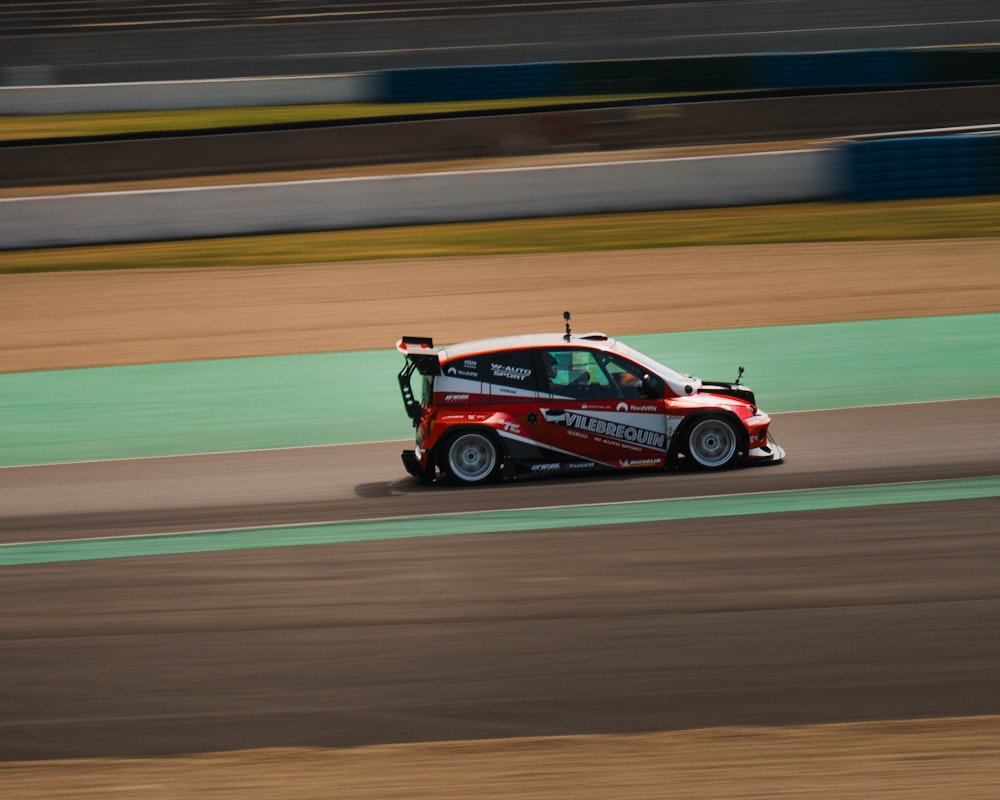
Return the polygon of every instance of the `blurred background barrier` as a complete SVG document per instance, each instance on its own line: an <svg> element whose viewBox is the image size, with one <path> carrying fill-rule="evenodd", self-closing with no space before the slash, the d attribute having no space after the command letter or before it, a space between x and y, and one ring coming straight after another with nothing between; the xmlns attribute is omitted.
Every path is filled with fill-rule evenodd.
<svg viewBox="0 0 1000 800"><path fill-rule="evenodd" d="M765 204L815 200L831 197L837 182L833 150L808 150L688 159L673 159L394 176L92 194L25 197L0 199L0 249L227 236L585 214Z"/></svg>
<svg viewBox="0 0 1000 800"><path fill-rule="evenodd" d="M924 50L861 50L817 53L786 53L764 54L753 58L749 64L756 88L783 89L799 88L897 86L941 83L942 79L935 73L932 62L928 61ZM958 73L953 80L960 83L969 79Z"/></svg>
<svg viewBox="0 0 1000 800"><path fill-rule="evenodd" d="M390 118L151 135L81 137L73 140L0 141L0 186L16 187L308 169L426 161L702 145L813 139L994 123L1000 104L1000 85L742 99L715 99L648 105L613 105L580 109L552 108Z"/></svg>
<svg viewBox="0 0 1000 800"><path fill-rule="evenodd" d="M987 83L1000 83L1000 49L986 46L968 48L860 50L813 53L769 53L504 65L479 67L419 68L384 70L379 73L381 89L378 100L389 103L403 103L550 96L572 96L638 94L675 94L715 92L882 88Z"/></svg>
<svg viewBox="0 0 1000 800"><path fill-rule="evenodd" d="M718 55L634 60L628 59L583 62L575 63L569 71L567 89L580 95L601 94L661 94L752 90L760 87L754 83L753 55Z"/></svg>
<svg viewBox="0 0 1000 800"><path fill-rule="evenodd" d="M543 63L444 67L384 70L377 73L376 94L372 98L372 102L397 103L447 102L544 97L566 97L580 93L573 90L572 75L576 66L568 63L542 62Z"/></svg>
<svg viewBox="0 0 1000 800"><path fill-rule="evenodd" d="M176 239L571 215L832 200L876 200L1000 193L1000 129L844 141L831 148L695 158L662 159L511 169L496 169L178 189L0 198L0 245L2 249Z"/></svg>
<svg viewBox="0 0 1000 800"><path fill-rule="evenodd" d="M779 13L737 0L539 0L515 6L442 0L375 1L357 6L322 0L148 0L140 4L105 0L47 0L37 3L0 4L0 115L335 103L389 103L404 111L393 119L339 120L219 129L0 142L0 187L47 186L487 157L823 138L825 149L744 157L635 161L622 164L397 176L393 178L261 183L241 186L0 200L0 247L383 225L604 211L842 198L860 200L1000 192L996 132L952 130L911 136L909 130L997 125L1000 91L1000 20L992 0L956 0L951 4L796 1ZM405 114L416 103L550 98L607 98L607 102L451 113ZM772 170L747 183L749 165L765 164ZM837 137L882 135L834 144Z"/></svg>
<svg viewBox="0 0 1000 800"><path fill-rule="evenodd" d="M44 85L20 87L0 87L0 115L38 115L207 108L248 107L370 102L377 93L378 79L372 74L333 76L326 75L178 81L68 85Z"/></svg>
<svg viewBox="0 0 1000 800"><path fill-rule="evenodd" d="M678 94L700 92L762 91L905 87L1000 82L1000 50L990 47L937 50L898 49L842 51L814 53L770 53L592 61L552 64L548 63L474 67L395 69L381 72L380 101L398 103L546 96L581 96L607 94Z"/></svg>
<svg viewBox="0 0 1000 800"><path fill-rule="evenodd" d="M842 197L851 200L886 200L910 198L1000 194L1000 127L989 130L953 133L942 135L916 135L869 139L844 143L840 147L842 158L840 169L843 182Z"/></svg>
<svg viewBox="0 0 1000 800"><path fill-rule="evenodd" d="M39 85L0 86L0 114L33 114L358 102L401 104L551 97L564 98L609 95L673 95L720 92L793 92L1000 84L1000 47L964 47L960 48L866 50L817 53L783 53L455 66L374 70L352 75L301 75L284 77L90 84L45 85L49 72L38 66L7 72L7 83L37 81Z"/></svg>

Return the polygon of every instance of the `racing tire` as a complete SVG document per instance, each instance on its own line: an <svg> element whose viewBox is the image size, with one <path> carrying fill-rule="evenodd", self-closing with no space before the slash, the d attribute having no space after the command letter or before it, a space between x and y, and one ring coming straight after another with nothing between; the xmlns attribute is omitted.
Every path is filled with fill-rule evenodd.
<svg viewBox="0 0 1000 800"><path fill-rule="evenodd" d="M501 462L498 446L490 435L475 431L466 431L458 433L447 441L441 462L443 470L451 480L464 484L479 484L489 481L498 473Z"/></svg>
<svg viewBox="0 0 1000 800"><path fill-rule="evenodd" d="M693 466L704 470L721 469L731 465L738 458L740 451L741 437L735 423L728 417L721 415L708 415L696 418L687 429L683 441L683 451L686 458Z"/></svg>

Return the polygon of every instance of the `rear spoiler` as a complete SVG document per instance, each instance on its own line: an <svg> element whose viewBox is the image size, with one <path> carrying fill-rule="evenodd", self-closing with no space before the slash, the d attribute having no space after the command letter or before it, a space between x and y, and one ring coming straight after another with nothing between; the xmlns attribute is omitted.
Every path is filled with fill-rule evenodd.
<svg viewBox="0 0 1000 800"><path fill-rule="evenodd" d="M422 375L432 376L441 375L441 370L438 356L440 351L434 349L432 337L403 336L396 344L396 349L404 355Z"/></svg>

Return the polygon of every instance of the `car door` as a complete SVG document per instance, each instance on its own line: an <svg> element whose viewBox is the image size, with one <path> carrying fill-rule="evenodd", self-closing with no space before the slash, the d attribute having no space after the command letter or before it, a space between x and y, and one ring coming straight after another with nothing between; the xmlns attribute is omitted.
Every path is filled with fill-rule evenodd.
<svg viewBox="0 0 1000 800"><path fill-rule="evenodd" d="M554 451L618 468L637 468L661 466L665 463L668 439L662 392L656 397L643 384L644 368L618 355L595 349L567 347L556 347L539 350L543 385L539 400L539 428L534 438Z"/></svg>
<svg viewBox="0 0 1000 800"><path fill-rule="evenodd" d="M507 454L516 459L535 459L538 454L528 429L537 409L539 386L538 366L533 351L526 349L513 349L487 353L481 356L484 394L488 393L488 404L482 408L488 415L489 423L503 440Z"/></svg>

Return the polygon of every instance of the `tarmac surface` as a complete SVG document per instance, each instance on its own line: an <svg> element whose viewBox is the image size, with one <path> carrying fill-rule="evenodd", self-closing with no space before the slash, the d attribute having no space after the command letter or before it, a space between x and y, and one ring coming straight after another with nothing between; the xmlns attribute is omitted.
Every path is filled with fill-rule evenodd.
<svg viewBox="0 0 1000 800"><path fill-rule="evenodd" d="M0 759L157 756L249 748L347 746L572 734L617 734L725 726L766 726L1000 714L1000 623L998 505L996 498L677 522L167 556L6 567L0 589L4 657L0 672ZM999 400L989 399L777 415L774 432L790 455L784 465L713 475L686 473L533 482L460 491L418 487L401 473L398 443L2 470L6 499L0 523L4 543L463 511L996 476ZM784 313L869 316L992 311L1000 308L987 242L816 245L807 258L799 245L742 249L793 274L806 262L816 268L801 299L822 294L825 301L811 310L788 286ZM61 308L82 315L33 351L94 364L88 329L106 348L108 335L87 322L110 275L3 276L6 289L42 279L50 294L63 279L80 301ZM100 356L105 363L130 362L145 316L111 316L118 357ZM662 280L657 251L621 256L619 281ZM198 293L197 277L208 279L201 296L232 299L233 283L216 287L210 274L186 273L185 297ZM586 258L573 256L579 290L601 294L607 260L593 258L594 280L580 279ZM832 264L867 270L870 305L857 305L854 282ZM172 285L163 272L132 274L162 296L165 314ZM668 254L679 275L687 259L721 258L718 250L693 248ZM501 297L490 293L468 298L469 319ZM705 296L698 281L676 284L675 300ZM624 309L599 323L616 331L637 317ZM389 316L386 330L367 330L379 347L400 324ZM264 270L255 275L277 287L293 273ZM326 277L348 286L350 270L375 267L350 264ZM292 331L302 311L277 297ZM725 304L723 284L702 265L716 287L710 301ZM961 284L947 266L962 262L972 273ZM170 329L190 333L181 304ZM134 284L121 301L141 305L142 288ZM238 342L243 325L238 314L224 343ZM531 258L511 261L541 274ZM515 324L532 328L529 307ZM971 262L963 248L987 247Z"/></svg>
<svg viewBox="0 0 1000 800"><path fill-rule="evenodd" d="M722 726L777 725L1000 714L999 500L993 499L557 530L21 566L4 570L0 637L4 642L1 759L152 756L265 747L337 747L421 741L644 732ZM274 460L254 454L193 458L167 464L199 481L210 474L219 498L242 482L249 470L274 491L249 507L206 507L183 499L182 482L163 480L163 461L129 462L130 480L108 480L115 464L6 471L36 493L55 469L68 496L88 485L122 493L143 511L46 517L36 527L5 518L6 542L258 523L557 505L996 475L1000 400L983 400L778 416L775 426L790 455L787 464L715 475L680 474L537 482L461 490L416 487L381 445L294 451ZM277 498L323 464L329 468L329 492L285 505ZM158 492L173 488L172 510Z"/></svg>
<svg viewBox="0 0 1000 800"><path fill-rule="evenodd" d="M350 784L352 796L452 796L425 773L428 763L480 797L586 796L548 780L561 758L545 748L577 753L580 740L532 740L514 754L509 737L592 735L597 749L575 773L605 765L593 785L611 787L604 796L662 797L661 763L698 765L727 796L753 796L746 777L770 764L802 794L846 776L880 787L890 774L908 797L988 797L998 758L987 715L1000 715L1000 530L997 498L655 523L5 567L0 585L0 758L11 797L47 797L65 779L71 796L193 797L242 785L243 797L314 796ZM531 482L458 491L418 487L401 473L398 442L271 452L3 469L0 530L3 543L443 512L997 476L998 399L987 399L776 415L774 432L790 456L784 465L710 475L679 473ZM1000 311L988 245L958 289L948 264L985 242L954 242L923 254L938 270L907 269L906 243L745 251L793 276L809 263L809 289L788 287L782 309L789 315L877 316ZM117 364L144 338L145 314L119 314L111 326L93 328L92 315L108 275L38 275L49 294L64 280L76 296L54 338L32 346L38 358L85 359L92 348L64 349L89 334L120 348ZM803 774L818 729L790 729L779 753L751 749L745 727L861 722L872 725L841 730L836 758L862 747L880 768L830 762L819 777ZM634 760L616 761L617 735L668 735L689 737L636 748ZM140 305L145 292L173 292L163 272L149 271L120 300ZM435 751L342 751L289 750L422 742ZM668 254L680 274L685 258L710 259L701 266L734 262L706 249ZM125 762L116 759L240 750L195 761ZM457 334L498 299L470 295L468 319L447 331ZM345 753L375 760L355 774L330 766ZM865 306L841 266L868 272ZM479 787L484 761L497 757L506 776ZM45 299L27 276L3 276L2 287L33 286L22 298ZM232 281L200 295L211 305L232 300ZM248 335L237 314L223 343L234 349ZM625 308L600 326L623 331L635 315ZM718 726L724 744L713 750L695 729ZM279 302L291 331L302 317L299 304ZM904 743L889 719L927 738ZM599 301L605 281L577 281ZM180 311L163 330L191 331ZM657 251L640 254L658 281ZM705 297L698 281L673 296ZM738 304L739 283L728 301L719 287L710 300ZM292 274L263 270L276 288ZM372 345L383 346L389 328L370 332ZM617 274L618 282L639 281L642 270ZM594 259L595 276L607 275L604 256ZM704 764L712 752L726 768Z"/></svg>

